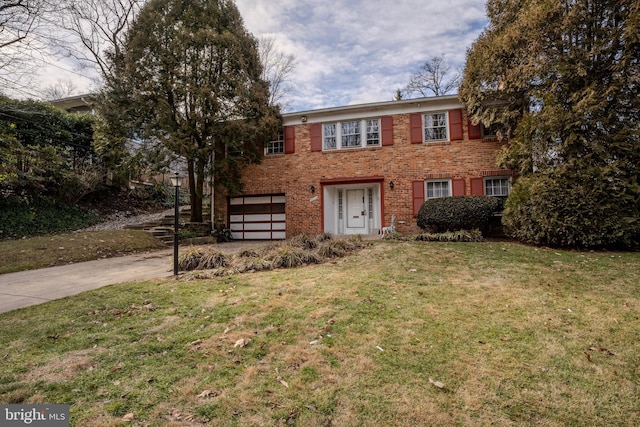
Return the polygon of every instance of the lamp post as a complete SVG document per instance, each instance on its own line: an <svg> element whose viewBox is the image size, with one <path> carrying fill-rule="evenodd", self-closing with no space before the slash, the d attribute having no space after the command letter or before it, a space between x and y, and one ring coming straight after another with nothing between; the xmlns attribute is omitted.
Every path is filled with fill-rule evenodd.
<svg viewBox="0 0 640 427"><path fill-rule="evenodd" d="M174 224L174 260L173 271L174 275L178 275L178 240L179 218L179 190L181 186L181 177L177 171L174 176L170 176L171 182L175 189L175 201Z"/></svg>

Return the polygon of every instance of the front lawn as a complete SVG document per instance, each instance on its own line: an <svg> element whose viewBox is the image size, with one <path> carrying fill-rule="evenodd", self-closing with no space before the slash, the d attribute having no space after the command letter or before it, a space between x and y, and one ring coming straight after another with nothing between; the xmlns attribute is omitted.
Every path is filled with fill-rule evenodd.
<svg viewBox="0 0 640 427"><path fill-rule="evenodd" d="M229 426L296 425L300 426L509 425L563 426L606 425L636 425L640 415L640 253L573 252L536 248L507 243L438 243L379 241L349 256L319 265L230 276L218 279L146 282L114 285L73 297L0 315L0 403L71 403L72 426L135 425L198 425Z"/></svg>
<svg viewBox="0 0 640 427"><path fill-rule="evenodd" d="M33 237L26 239L0 241L0 258L2 262L0 266L0 274L41 268L129 254L151 250L166 249L166 245L146 232L139 230L107 230L102 231L67 233Z"/></svg>

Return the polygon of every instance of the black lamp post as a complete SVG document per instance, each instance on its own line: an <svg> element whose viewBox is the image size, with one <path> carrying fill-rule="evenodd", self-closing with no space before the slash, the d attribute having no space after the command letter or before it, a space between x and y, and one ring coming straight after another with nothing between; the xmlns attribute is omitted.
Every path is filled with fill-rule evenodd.
<svg viewBox="0 0 640 427"><path fill-rule="evenodd" d="M178 240L179 218L179 191L181 184L182 178L177 171L174 176L170 176L171 182L175 189L175 201L174 224L174 262L173 271L174 275L178 275Z"/></svg>

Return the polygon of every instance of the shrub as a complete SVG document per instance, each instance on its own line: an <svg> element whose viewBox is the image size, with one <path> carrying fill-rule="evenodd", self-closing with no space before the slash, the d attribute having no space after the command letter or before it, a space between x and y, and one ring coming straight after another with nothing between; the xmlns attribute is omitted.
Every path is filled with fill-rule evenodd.
<svg viewBox="0 0 640 427"><path fill-rule="evenodd" d="M466 230L462 230L439 233L423 233L415 236L415 241L443 242L478 242L483 240L482 234L479 230L475 229L470 231Z"/></svg>
<svg viewBox="0 0 640 427"><path fill-rule="evenodd" d="M313 263L320 263L320 258L316 253L296 247L286 243L282 243L271 252L266 258L272 261L273 268L290 268Z"/></svg>
<svg viewBox="0 0 640 427"><path fill-rule="evenodd" d="M392 240L397 241L404 240L408 240L409 238L397 232L386 232L382 238L384 240Z"/></svg>
<svg viewBox="0 0 640 427"><path fill-rule="evenodd" d="M289 240L289 244L296 247L307 250L315 249L318 245L317 240L305 234L301 234L293 237Z"/></svg>
<svg viewBox="0 0 640 427"><path fill-rule="evenodd" d="M244 258L256 258L260 257L260 254L256 251L252 249L242 249L238 254L239 257Z"/></svg>
<svg viewBox="0 0 640 427"><path fill-rule="evenodd" d="M238 261L238 269L240 272L259 271L263 271L272 269L273 267L272 261L264 258L254 257L240 257Z"/></svg>
<svg viewBox="0 0 640 427"><path fill-rule="evenodd" d="M500 209L501 201L497 198L485 196L459 196L455 197L450 197L431 199L424 202L419 211L417 219L417 224L420 228L436 232L442 232L469 229L476 229L485 230L492 215Z"/></svg>
<svg viewBox="0 0 640 427"><path fill-rule="evenodd" d="M179 255L178 263L179 269L183 271L215 269L228 266L229 262L225 254L215 249L209 247L205 248L199 247L191 247Z"/></svg>
<svg viewBox="0 0 640 427"><path fill-rule="evenodd" d="M509 235L519 240L527 243L557 247L584 248L637 248L640 244L640 207L637 194L612 177L587 176L585 173L578 177L569 176L565 173L553 176L539 175L519 179L514 186L510 195L505 204L503 222Z"/></svg>
<svg viewBox="0 0 640 427"><path fill-rule="evenodd" d="M331 233L329 232L325 232L321 234L320 233L317 237L316 235L316 240L319 242L323 242L325 241L332 240L333 237Z"/></svg>
<svg viewBox="0 0 640 427"><path fill-rule="evenodd" d="M97 219L96 215L89 211L73 205L64 204L42 197L22 197L13 196L5 198L0 197L0 228L2 232L0 238L17 238L77 230L87 227L96 223Z"/></svg>
<svg viewBox="0 0 640 427"><path fill-rule="evenodd" d="M322 243L318 249L318 253L321 257L326 258L335 258L344 256L346 253L345 245L343 244L341 240L330 240Z"/></svg>
<svg viewBox="0 0 640 427"><path fill-rule="evenodd" d="M203 251L200 261L197 268L202 270L219 268L228 266L229 263L225 254L220 251L211 248L207 248L207 249Z"/></svg>
<svg viewBox="0 0 640 427"><path fill-rule="evenodd" d="M179 254L178 263L179 269L183 271L189 271L197 269L201 259L204 252L204 249L200 247L192 247L187 249Z"/></svg>

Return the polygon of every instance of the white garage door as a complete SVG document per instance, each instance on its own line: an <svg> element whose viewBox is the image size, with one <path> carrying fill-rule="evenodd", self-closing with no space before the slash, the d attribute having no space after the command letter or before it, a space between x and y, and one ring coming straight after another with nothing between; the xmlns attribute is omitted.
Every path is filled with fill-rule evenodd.
<svg viewBox="0 0 640 427"><path fill-rule="evenodd" d="M229 212L230 216L230 227L234 239L239 240L279 240L287 238L286 237L285 195L268 195L266 196L251 196L232 198L230 200Z"/></svg>

